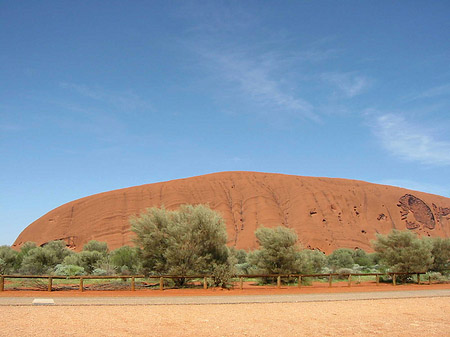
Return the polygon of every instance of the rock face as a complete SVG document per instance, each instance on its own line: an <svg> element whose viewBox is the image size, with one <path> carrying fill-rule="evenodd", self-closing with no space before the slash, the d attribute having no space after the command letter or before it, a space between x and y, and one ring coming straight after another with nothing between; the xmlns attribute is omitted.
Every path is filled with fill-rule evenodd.
<svg viewBox="0 0 450 337"><path fill-rule="evenodd" d="M360 248L371 251L370 241L374 239L376 233L388 234L392 229L415 231L423 236L433 236L450 237L450 199L434 195L359 181L330 178L320 178L252 172L224 172L183 179L138 186L97 194L67 203L49 212L28 226L19 236L12 246L17 249L27 241L34 241L40 246L52 240L63 239L72 249L81 250L83 245L91 240L106 241L111 250L124 245L132 245L133 234L130 230L129 218L140 213L153 206L175 209L184 204L208 204L213 209L220 212L226 221L229 245L247 249L258 248L254 232L261 225L269 227L281 225L294 229L304 247L315 248L327 253L341 247Z"/></svg>

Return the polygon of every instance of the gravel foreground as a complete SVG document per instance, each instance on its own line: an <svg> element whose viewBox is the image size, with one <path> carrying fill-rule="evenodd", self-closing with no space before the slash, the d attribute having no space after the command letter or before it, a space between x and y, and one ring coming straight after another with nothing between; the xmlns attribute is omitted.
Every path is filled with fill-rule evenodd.
<svg viewBox="0 0 450 337"><path fill-rule="evenodd" d="M197 336L359 336L387 335L392 336L450 336L450 297L445 297L363 300L293 303L216 304L186 305L92 306L0 306L0 336Z"/></svg>

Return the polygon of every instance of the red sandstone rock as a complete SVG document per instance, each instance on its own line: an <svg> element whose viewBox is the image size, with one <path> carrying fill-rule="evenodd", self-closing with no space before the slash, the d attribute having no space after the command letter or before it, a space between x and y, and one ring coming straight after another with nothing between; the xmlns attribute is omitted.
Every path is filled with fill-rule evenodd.
<svg viewBox="0 0 450 337"><path fill-rule="evenodd" d="M90 240L106 241L111 250L124 245L132 245L133 234L130 230L129 217L140 213L153 206L164 206L168 209L176 209L182 204L208 204L211 208L220 212L226 221L229 245L247 249L257 248L254 232L261 225L269 227L281 225L294 229L304 247L317 248L327 253L341 247L360 248L371 251L370 241L374 239L376 233L387 234L393 229L414 231L423 236L450 237L450 212L446 212L450 207L450 198L393 187L352 180L308 177L254 172L223 172L213 174L121 189L89 196L63 205L49 212L28 226L19 236L13 245L17 249L27 241L33 241L40 245L52 240L63 239L75 250L81 250L83 245Z"/></svg>

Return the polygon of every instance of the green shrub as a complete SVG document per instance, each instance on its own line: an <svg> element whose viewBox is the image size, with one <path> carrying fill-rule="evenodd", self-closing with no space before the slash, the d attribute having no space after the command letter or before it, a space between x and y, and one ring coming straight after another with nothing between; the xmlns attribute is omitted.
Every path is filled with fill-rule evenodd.
<svg viewBox="0 0 450 337"><path fill-rule="evenodd" d="M347 278L348 273L349 274L355 273L355 271L351 268L340 268L335 272L340 275L338 277L339 279L343 279Z"/></svg>
<svg viewBox="0 0 450 337"><path fill-rule="evenodd" d="M77 265L71 265L59 264L55 266L54 273L55 275L64 276L78 276L85 275L85 273L84 268Z"/></svg>
<svg viewBox="0 0 450 337"><path fill-rule="evenodd" d="M53 269L57 264L61 262L52 254L52 252L41 247L37 247L37 248L30 250L28 254L23 258L20 270L20 272L24 274L37 275L50 274Z"/></svg>
<svg viewBox="0 0 450 337"><path fill-rule="evenodd" d="M326 266L327 262L327 256L319 250L314 250L306 249L301 252L305 259L307 268L306 268L305 272L308 273L314 274L321 273L324 267Z"/></svg>
<svg viewBox="0 0 450 337"><path fill-rule="evenodd" d="M450 279L448 275L445 275L439 272L429 272L424 276L422 280L424 281L429 279L430 277L431 281L433 281L439 283L446 283L450 281Z"/></svg>
<svg viewBox="0 0 450 337"><path fill-rule="evenodd" d="M108 274L107 270L100 268L96 268L92 271L92 275L99 276L107 276L109 273Z"/></svg>
<svg viewBox="0 0 450 337"><path fill-rule="evenodd" d="M28 255L29 252L34 249L38 247L37 246L35 242L27 241L21 246L20 253L23 257L24 256Z"/></svg>
<svg viewBox="0 0 450 337"><path fill-rule="evenodd" d="M75 265L83 268L87 274L90 274L103 263L106 258L103 253L98 251L94 250L92 251L82 251L76 254L71 255L66 257L63 262L64 265Z"/></svg>
<svg viewBox="0 0 450 337"><path fill-rule="evenodd" d="M52 255L53 255L56 260L62 262L66 256L73 254L73 252L68 249L65 242L62 240L54 240L56 241L51 241L44 245L43 244L43 249L47 251Z"/></svg>
<svg viewBox="0 0 450 337"><path fill-rule="evenodd" d="M131 247L127 246L123 246L111 252L109 261L116 271L122 274L126 273L127 274L136 274L141 268L141 264L139 250L138 248Z"/></svg>
<svg viewBox="0 0 450 337"><path fill-rule="evenodd" d="M235 274L236 274L236 270L232 267L234 264L235 260L231 256L232 261L229 261L229 263L216 265L213 268L213 272L212 274L214 282L214 285L218 287L226 288L230 285L230 281Z"/></svg>
<svg viewBox="0 0 450 337"><path fill-rule="evenodd" d="M83 250L81 251L97 252L101 253L104 257L105 256L107 255L109 250L106 242L100 242L95 240L91 240L83 246Z"/></svg>
<svg viewBox="0 0 450 337"><path fill-rule="evenodd" d="M236 271L236 274L242 275L246 275L250 274L253 266L251 263L247 262L241 264L237 264L234 266Z"/></svg>
<svg viewBox="0 0 450 337"><path fill-rule="evenodd" d="M300 273L306 269L306 262L301 253L297 240L297 236L294 230L288 228L279 226L280 227L270 228L261 227L254 233L261 248L251 252L248 256L249 262L253 265L256 272L266 274L287 274Z"/></svg>
<svg viewBox="0 0 450 337"><path fill-rule="evenodd" d="M377 238L373 243L375 250L380 255L380 262L389 268L390 271L395 272L417 272L426 271L433 265L432 244L430 240L419 239L417 235L408 231L403 231L393 230L390 234L386 235L377 234Z"/></svg>
<svg viewBox="0 0 450 337"><path fill-rule="evenodd" d="M450 274L450 238L443 238L437 237L431 239L432 248L431 251L434 260L430 270L444 274Z"/></svg>
<svg viewBox="0 0 450 337"><path fill-rule="evenodd" d="M231 247L230 250L230 255L234 257L236 260L238 265L239 264L243 264L248 262L247 255L248 255L246 251L243 249L236 249L235 247Z"/></svg>
<svg viewBox="0 0 450 337"><path fill-rule="evenodd" d="M16 269L18 260L18 252L17 252L10 247L5 245L4 246L0 246L0 274L9 274L13 273Z"/></svg>
<svg viewBox="0 0 450 337"><path fill-rule="evenodd" d="M132 229L136 234L135 243L141 248L143 268L145 273L181 275L208 274L214 274L216 268L224 269L232 267L229 261L229 251L226 245L227 239L226 227L222 218L218 213L203 205L182 205L178 211L168 211L163 208L153 208L131 220ZM184 279L176 279L177 285L182 285L187 281Z"/></svg>
<svg viewBox="0 0 450 337"><path fill-rule="evenodd" d="M350 268L352 267L354 263L353 256L353 250L346 248L339 248L332 252L333 253L328 256L327 262L328 266L332 269L333 272L341 268Z"/></svg>
<svg viewBox="0 0 450 337"><path fill-rule="evenodd" d="M359 265L362 266L370 266L374 264L373 260L371 259L371 255L366 253L363 249L358 248L353 251L352 256L354 263Z"/></svg>
<svg viewBox="0 0 450 337"><path fill-rule="evenodd" d="M60 240L56 241L52 241L42 247L36 247L32 244L29 244L20 251L24 253L22 256L23 258L21 263L20 272L24 274L34 274L39 275L52 273L57 264L63 263L64 258L72 254L72 252L66 248L65 242Z"/></svg>

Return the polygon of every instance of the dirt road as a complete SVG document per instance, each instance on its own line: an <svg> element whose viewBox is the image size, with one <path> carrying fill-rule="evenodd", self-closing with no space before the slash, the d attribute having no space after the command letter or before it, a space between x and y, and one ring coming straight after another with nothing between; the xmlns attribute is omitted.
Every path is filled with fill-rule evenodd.
<svg viewBox="0 0 450 337"><path fill-rule="evenodd" d="M376 335L403 336L450 336L450 290L426 290L424 291L398 292L354 293L287 295L217 296L202 297L203 305L174 303L179 297L165 297L166 301L173 301L168 304L150 305L143 303L125 303L129 301L140 301L141 297L122 297L121 302L113 297L103 297L103 305L98 305L99 297L85 297L91 304L73 303L65 306L63 301L70 301L71 297L55 298L55 303L61 305L49 306L11 305L0 305L0 336L7 336L195 336L370 336ZM240 304L213 304L217 297L230 302L235 298L240 298ZM258 298L264 301L271 298L279 303L256 303ZM306 302L299 302L299 298L304 298L310 296ZM367 299L371 297L375 298L392 297L389 299ZM11 297L2 297L3 304ZM242 303L243 298L253 303ZM164 297L152 297L160 300ZM21 299L30 300L29 296ZM316 296L324 296L322 300ZM181 297L185 301L190 298Z"/></svg>

